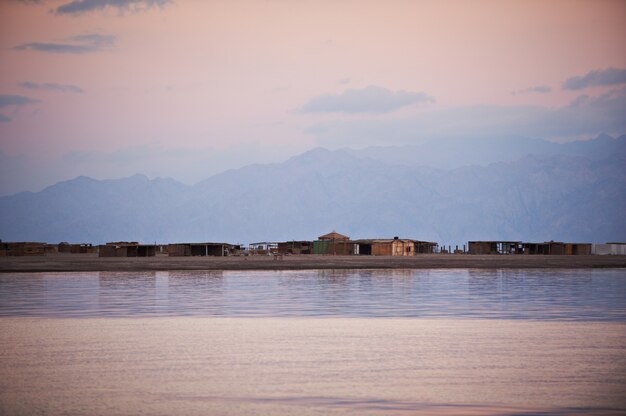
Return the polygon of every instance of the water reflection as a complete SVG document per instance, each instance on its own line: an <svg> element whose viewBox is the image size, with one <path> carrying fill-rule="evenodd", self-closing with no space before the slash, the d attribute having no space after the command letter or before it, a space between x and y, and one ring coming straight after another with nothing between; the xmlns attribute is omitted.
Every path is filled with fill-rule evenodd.
<svg viewBox="0 0 626 416"><path fill-rule="evenodd" d="M463 317L517 319L626 320L626 271L622 269L599 270L342 270L270 271L188 271L0 274L0 315L71 316L137 316L145 315L168 316L348 316L375 317Z"/></svg>

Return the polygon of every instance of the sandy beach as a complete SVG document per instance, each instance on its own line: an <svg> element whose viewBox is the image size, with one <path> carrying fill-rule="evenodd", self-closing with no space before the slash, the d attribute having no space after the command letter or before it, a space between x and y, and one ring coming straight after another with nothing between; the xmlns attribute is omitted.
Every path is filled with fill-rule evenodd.
<svg viewBox="0 0 626 416"><path fill-rule="evenodd" d="M478 269L500 269L507 268L524 269L547 268L555 269L580 268L626 268L626 256L620 256L524 255L497 255L427 254L410 257L370 256L321 256L315 255L285 256L278 260L271 256L193 257L174 257L162 256L135 258L101 258L91 254L68 254L36 257L0 257L0 272L127 271L200 270L295 270L318 269L438 269L447 268Z"/></svg>

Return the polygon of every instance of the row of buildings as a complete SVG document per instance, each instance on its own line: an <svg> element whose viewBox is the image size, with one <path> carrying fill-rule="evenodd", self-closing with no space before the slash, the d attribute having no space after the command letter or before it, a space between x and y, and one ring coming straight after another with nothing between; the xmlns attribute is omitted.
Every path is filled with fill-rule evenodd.
<svg viewBox="0 0 626 416"><path fill-rule="evenodd" d="M439 243L394 237L390 239L362 239L352 240L347 236L333 231L313 241L260 242L245 245L209 242L201 243L151 244L141 244L137 242L112 242L101 245L60 243L54 244L31 242L0 242L0 256L37 256L61 253L78 254L97 254L101 257L149 257L157 255L180 256L220 256L243 255L362 255L385 256L409 256L435 253L490 254L559 255L626 255L626 243L608 243L604 244L551 242L536 243L517 241L469 241L466 247L439 247Z"/></svg>

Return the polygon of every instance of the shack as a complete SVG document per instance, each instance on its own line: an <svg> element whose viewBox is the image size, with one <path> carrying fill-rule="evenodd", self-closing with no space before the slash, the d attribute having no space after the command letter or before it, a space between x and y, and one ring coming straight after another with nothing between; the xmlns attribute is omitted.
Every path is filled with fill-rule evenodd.
<svg viewBox="0 0 626 416"><path fill-rule="evenodd" d="M46 243L38 242L0 242L0 256L44 256L46 252Z"/></svg>
<svg viewBox="0 0 626 416"><path fill-rule="evenodd" d="M434 242L430 242L424 241L414 240L414 253L417 254L432 254L436 252L438 245L438 243Z"/></svg>
<svg viewBox="0 0 626 416"><path fill-rule="evenodd" d="M71 244L66 242L62 242L58 244L58 253L81 254L95 253L98 251L96 247L89 243L85 243Z"/></svg>
<svg viewBox="0 0 626 416"><path fill-rule="evenodd" d="M99 257L148 257L155 256L156 252L156 247L153 245L146 245L135 242L109 242L104 245L98 245L98 253Z"/></svg>
<svg viewBox="0 0 626 416"><path fill-rule="evenodd" d="M598 255L626 255L626 243L613 242L609 242L604 244L594 244L593 246L592 253Z"/></svg>
<svg viewBox="0 0 626 416"><path fill-rule="evenodd" d="M275 242L258 242L249 244L249 250L248 250L251 255L269 255L274 254L278 252L278 247L279 243Z"/></svg>
<svg viewBox="0 0 626 416"><path fill-rule="evenodd" d="M388 256L413 256L415 252L415 244L413 240L409 239L401 239L397 236L392 239L368 239L356 240L354 241L355 247L354 254L361 255Z"/></svg>
<svg viewBox="0 0 626 416"><path fill-rule="evenodd" d="M292 254L296 255L303 254L311 254L313 250L313 243L310 241L290 241L286 242L281 242L277 243L277 252L280 254Z"/></svg>
<svg viewBox="0 0 626 416"><path fill-rule="evenodd" d="M313 242L313 254L324 255L350 255L354 254L355 247L354 243L350 241L349 237L339 233L334 230L332 232L319 236L317 240Z"/></svg>
<svg viewBox="0 0 626 416"><path fill-rule="evenodd" d="M496 254L519 254L523 253L522 242L518 241L468 241L468 248L469 254L489 254L487 255Z"/></svg>
<svg viewBox="0 0 626 416"><path fill-rule="evenodd" d="M549 242L537 243L523 243L522 245L524 254L547 255L590 255L592 252L592 244L588 243L569 243L550 241Z"/></svg>
<svg viewBox="0 0 626 416"><path fill-rule="evenodd" d="M178 257L181 256L227 256L231 254L235 248L233 245L225 243L217 243L207 242L205 243L185 243L169 244L167 248L168 256Z"/></svg>

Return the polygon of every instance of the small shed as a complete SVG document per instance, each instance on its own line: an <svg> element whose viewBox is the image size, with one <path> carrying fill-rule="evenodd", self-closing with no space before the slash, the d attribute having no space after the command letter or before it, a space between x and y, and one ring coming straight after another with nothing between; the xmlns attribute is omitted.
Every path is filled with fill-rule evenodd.
<svg viewBox="0 0 626 416"><path fill-rule="evenodd" d="M350 242L350 238L333 230L332 232L319 236L317 240L313 242L313 254L324 255L350 255L354 254L355 246L353 242Z"/></svg>
<svg viewBox="0 0 626 416"><path fill-rule="evenodd" d="M598 255L626 255L626 243L612 242L602 244L594 244L593 247L592 253Z"/></svg>
<svg viewBox="0 0 626 416"><path fill-rule="evenodd" d="M277 252L280 254L296 254L294 255L303 254L311 254L313 250L313 243L310 241L290 241L286 242L281 242L277 243Z"/></svg>
<svg viewBox="0 0 626 416"><path fill-rule="evenodd" d="M592 244L588 243L568 243L552 241L539 243L523 243L522 246L524 254L547 255L588 255L592 254Z"/></svg>
<svg viewBox="0 0 626 416"><path fill-rule="evenodd" d="M155 256L156 252L156 247L153 245L146 245L135 242L110 242L103 245L98 246L98 253L99 257L148 257Z"/></svg>
<svg viewBox="0 0 626 416"><path fill-rule="evenodd" d="M38 242L0 242L0 256L44 256L46 253L46 243Z"/></svg>
<svg viewBox="0 0 626 416"><path fill-rule="evenodd" d="M415 252L415 245L413 240L409 239L401 239L397 236L392 239L369 239L355 240L354 242L356 246L354 254L363 255L386 256L413 256Z"/></svg>
<svg viewBox="0 0 626 416"><path fill-rule="evenodd" d="M82 254L95 253L98 251L96 246L89 243L85 243L71 244L66 242L62 242L58 244L58 253Z"/></svg>
<svg viewBox="0 0 626 416"><path fill-rule="evenodd" d="M518 241L468 241L468 248L469 254L521 254L523 251L522 246L522 242Z"/></svg>
<svg viewBox="0 0 626 416"><path fill-rule="evenodd" d="M313 242L312 250L313 254L322 255L351 255L356 254L355 249L356 245L353 241L345 240L317 240Z"/></svg>
<svg viewBox="0 0 626 416"><path fill-rule="evenodd" d="M417 254L431 254L436 252L438 245L438 243L425 241L414 240L414 248L415 246L414 253Z"/></svg>
<svg viewBox="0 0 626 416"><path fill-rule="evenodd" d="M278 248L279 242L256 242L249 244L249 253L253 255L269 255L274 254L278 252Z"/></svg>
<svg viewBox="0 0 626 416"><path fill-rule="evenodd" d="M225 243L217 243L207 242L205 243L185 243L169 244L167 248L168 256L176 257L181 256L229 256L234 247L233 245Z"/></svg>

